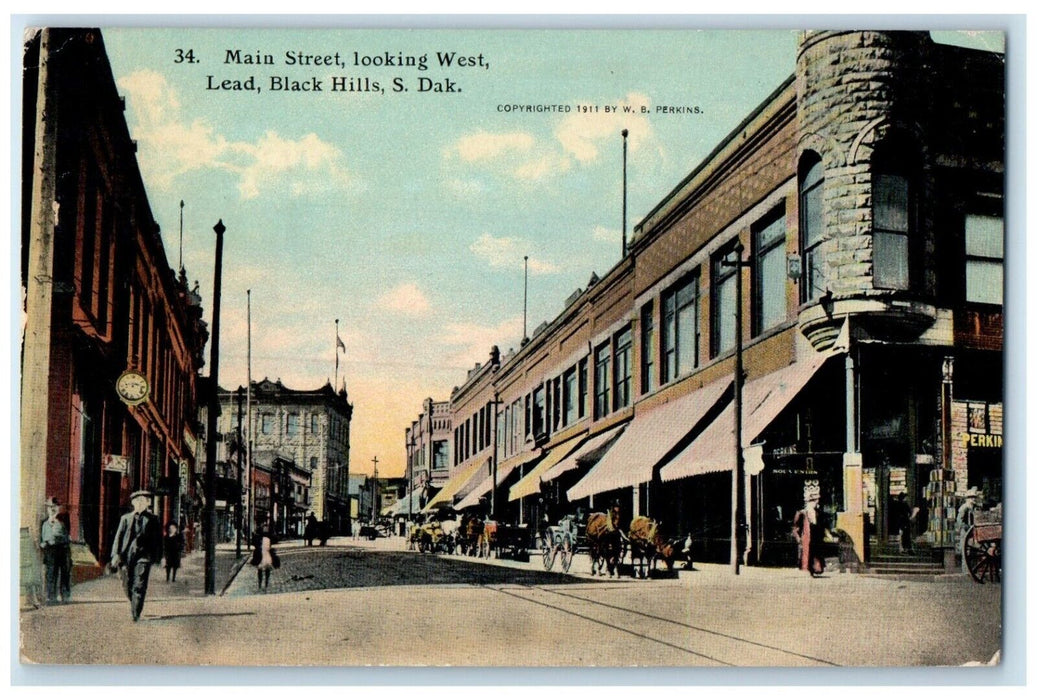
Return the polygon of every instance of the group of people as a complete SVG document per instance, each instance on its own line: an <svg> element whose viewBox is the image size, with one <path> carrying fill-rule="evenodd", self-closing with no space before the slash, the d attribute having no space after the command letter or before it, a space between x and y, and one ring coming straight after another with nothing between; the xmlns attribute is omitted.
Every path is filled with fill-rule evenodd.
<svg viewBox="0 0 1037 700"><path fill-rule="evenodd" d="M121 517L112 546L112 555L109 565L112 571L119 571L123 578L124 591L131 604L131 617L136 622L140 617L147 591L152 564L165 560L166 581L174 582L182 561L184 538L176 523L168 523L164 533L158 518L148 509L154 496L150 490L139 490L131 494L132 511ZM46 502L47 517L41 525L41 546L44 560L47 604L69 603L71 599L71 577L72 561L69 519L57 498L51 497Z"/></svg>

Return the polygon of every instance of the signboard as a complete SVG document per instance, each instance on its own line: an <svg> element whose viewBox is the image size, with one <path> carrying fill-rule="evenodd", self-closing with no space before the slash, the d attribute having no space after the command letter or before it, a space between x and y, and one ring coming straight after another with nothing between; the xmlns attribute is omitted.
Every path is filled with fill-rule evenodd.
<svg viewBox="0 0 1037 700"><path fill-rule="evenodd" d="M116 472L125 475L128 470L128 458L123 455L108 454L104 456L103 463L103 470L105 471Z"/></svg>

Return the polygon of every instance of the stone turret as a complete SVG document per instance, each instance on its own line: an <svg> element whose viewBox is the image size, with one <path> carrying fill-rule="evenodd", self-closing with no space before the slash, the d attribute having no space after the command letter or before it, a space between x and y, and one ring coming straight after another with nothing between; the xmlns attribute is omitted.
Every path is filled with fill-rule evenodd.
<svg viewBox="0 0 1037 700"><path fill-rule="evenodd" d="M936 312L931 303L935 285L931 215L926 206L931 188L927 147L928 123L926 98L927 60L932 54L932 42L925 32L809 31L801 34L796 69L799 173L801 192L820 177L820 206L812 233L816 247L811 251L807 232L811 227L802 213L804 291L800 327L816 346L824 346L833 340L846 315L861 319L879 336L886 325L920 331L933 322Z"/></svg>

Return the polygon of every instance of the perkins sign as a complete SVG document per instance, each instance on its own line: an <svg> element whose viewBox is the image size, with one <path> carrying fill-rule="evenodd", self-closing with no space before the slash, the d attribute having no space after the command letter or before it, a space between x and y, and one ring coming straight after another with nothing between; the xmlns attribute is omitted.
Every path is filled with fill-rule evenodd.
<svg viewBox="0 0 1037 700"><path fill-rule="evenodd" d="M1000 435L965 433L960 436L965 447L974 448L999 448L1003 447L1003 437Z"/></svg>

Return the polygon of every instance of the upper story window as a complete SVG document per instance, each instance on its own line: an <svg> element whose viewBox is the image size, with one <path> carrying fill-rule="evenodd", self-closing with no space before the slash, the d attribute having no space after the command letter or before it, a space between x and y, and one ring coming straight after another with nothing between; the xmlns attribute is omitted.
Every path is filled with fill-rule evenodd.
<svg viewBox="0 0 1037 700"><path fill-rule="evenodd" d="M972 303L1003 305L1003 295L1004 226L1002 216L970 214L965 216L965 289L966 301Z"/></svg>
<svg viewBox="0 0 1037 700"><path fill-rule="evenodd" d="M804 154L801 165L799 200L800 232L800 246L802 261L801 301L806 302L816 299L823 295L826 287L819 247L823 240L824 232L823 205L823 186L824 182L823 165L817 154L809 152Z"/></svg>
<svg viewBox="0 0 1037 700"><path fill-rule="evenodd" d="M313 412L310 416L310 430L311 434L317 434L319 430L319 414Z"/></svg>
<svg viewBox="0 0 1037 700"><path fill-rule="evenodd" d="M579 418L585 418L587 411L587 402L589 378L588 358L580 359L578 366L578 395L577 410Z"/></svg>
<svg viewBox="0 0 1037 700"><path fill-rule="evenodd" d="M562 379L563 425L568 426L574 424L577 419L577 367L573 366L564 373Z"/></svg>
<svg viewBox="0 0 1037 700"><path fill-rule="evenodd" d="M286 435L290 437L298 434L299 420L299 415L296 413L289 413L286 417Z"/></svg>
<svg viewBox="0 0 1037 700"><path fill-rule="evenodd" d="M662 325L660 338L661 350L661 360L660 365L661 383L666 383L698 366L699 326L699 277L697 272L684 278L662 295L661 301Z"/></svg>
<svg viewBox="0 0 1037 700"><path fill-rule="evenodd" d="M265 435L271 434L273 425L273 415L269 413L263 413L261 417L261 433Z"/></svg>
<svg viewBox="0 0 1037 700"><path fill-rule="evenodd" d="M711 322L712 332L710 338L711 356L716 357L733 348L735 344L736 324L736 273L740 273L740 267L730 264L734 261L733 241L712 259L711 308Z"/></svg>
<svg viewBox="0 0 1037 700"><path fill-rule="evenodd" d="M907 177L899 174L875 173L873 177L873 241L874 285L878 288L903 290L910 286L910 254L909 247L911 231L910 198L910 183Z"/></svg>
<svg viewBox="0 0 1037 700"><path fill-rule="evenodd" d="M614 336L614 355L613 362L614 366L613 373L614 381L613 406L615 410L630 406L632 371L631 363L632 355L632 328L628 326Z"/></svg>
<svg viewBox="0 0 1037 700"><path fill-rule="evenodd" d="M610 343L604 343L595 350L595 389L594 416L596 420L608 414L610 407L610 389L609 370L611 351Z"/></svg>
<svg viewBox="0 0 1037 700"><path fill-rule="evenodd" d="M654 304L650 302L642 307L640 316L641 340L640 356L641 370L641 394L650 392L654 385L655 358L654 351Z"/></svg>
<svg viewBox="0 0 1037 700"><path fill-rule="evenodd" d="M758 335L784 321L786 317L786 231L784 207L759 222L753 229L752 254L753 293L752 322L753 334Z"/></svg>
<svg viewBox="0 0 1037 700"><path fill-rule="evenodd" d="M879 289L906 290L917 285L912 273L917 266L917 228L915 180L907 166L911 161L911 146L902 138L894 136L878 147L872 159L872 215L874 286Z"/></svg>
<svg viewBox="0 0 1037 700"><path fill-rule="evenodd" d="M544 387L540 386L534 390L532 400L532 430L534 437L545 433L545 420L546 416L545 393Z"/></svg>

